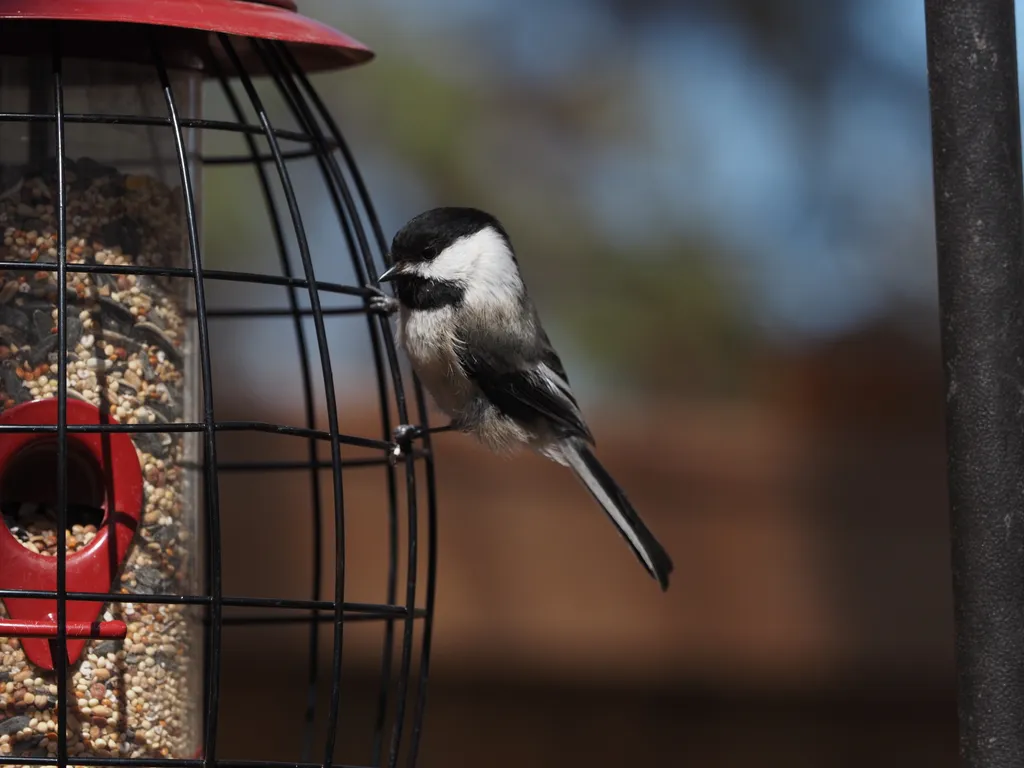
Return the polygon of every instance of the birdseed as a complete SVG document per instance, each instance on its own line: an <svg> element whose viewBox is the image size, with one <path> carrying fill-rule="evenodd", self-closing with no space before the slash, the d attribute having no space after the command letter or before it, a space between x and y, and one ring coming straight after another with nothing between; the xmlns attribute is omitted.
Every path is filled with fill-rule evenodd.
<svg viewBox="0 0 1024 768"><path fill-rule="evenodd" d="M128 602L105 605L102 620L124 620L128 631L125 640L91 640L69 672L66 727L69 757L195 758L199 718L201 651L197 608ZM180 423L193 402L184 377L190 348L185 317L188 281L141 274L67 273L67 394L108 411L124 424ZM176 267L187 263L181 193L148 176L128 175L85 158L67 163L67 261L130 268L137 266ZM142 519L124 567L111 591L128 595L195 594L197 582L193 557L196 528L195 485L182 466L192 449L191 436L178 433L136 433L133 437L145 481ZM57 278L55 271L0 270L0 411L24 402L55 397L58 389ZM53 757L57 748L56 676L29 663L18 639L0 638L0 756ZM52 168L21 171L16 182L0 195L0 261L52 264L57 261L56 178ZM43 556L56 556L58 530L52 502L3 498L4 521L23 545ZM96 534L103 512L69 498L66 544L69 556L87 545Z"/></svg>

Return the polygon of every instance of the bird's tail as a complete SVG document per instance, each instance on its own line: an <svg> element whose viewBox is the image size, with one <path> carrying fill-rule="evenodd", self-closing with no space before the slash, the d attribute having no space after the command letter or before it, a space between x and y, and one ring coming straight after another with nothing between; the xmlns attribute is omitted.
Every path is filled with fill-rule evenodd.
<svg viewBox="0 0 1024 768"><path fill-rule="evenodd" d="M564 445L562 455L570 467L604 509L646 569L659 583L663 591L668 588L669 576L673 569L672 560L629 502L625 494L586 445L579 443Z"/></svg>

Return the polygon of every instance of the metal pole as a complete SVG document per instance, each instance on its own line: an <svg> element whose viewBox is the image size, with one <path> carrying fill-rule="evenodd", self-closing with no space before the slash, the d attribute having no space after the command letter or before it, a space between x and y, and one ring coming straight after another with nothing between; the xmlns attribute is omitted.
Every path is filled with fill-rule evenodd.
<svg viewBox="0 0 1024 768"><path fill-rule="evenodd" d="M948 477L951 509L952 559L961 762L967 768L1015 768L1024 765L1024 255L1022 251L1022 169L1013 0L925 0L931 108L941 331L947 402Z"/></svg>

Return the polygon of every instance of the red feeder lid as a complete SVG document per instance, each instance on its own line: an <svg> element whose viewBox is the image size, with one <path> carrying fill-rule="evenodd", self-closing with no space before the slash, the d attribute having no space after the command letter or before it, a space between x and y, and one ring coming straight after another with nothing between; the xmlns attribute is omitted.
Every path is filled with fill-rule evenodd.
<svg viewBox="0 0 1024 768"><path fill-rule="evenodd" d="M365 45L333 28L299 14L294 0L0 0L0 19L14 20L92 22L111 24L140 24L287 42L292 45L300 62L308 70L340 68L364 63L374 56Z"/></svg>

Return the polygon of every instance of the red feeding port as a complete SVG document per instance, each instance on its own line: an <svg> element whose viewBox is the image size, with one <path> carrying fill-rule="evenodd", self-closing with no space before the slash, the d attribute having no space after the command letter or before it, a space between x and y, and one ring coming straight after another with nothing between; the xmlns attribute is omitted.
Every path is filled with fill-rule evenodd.
<svg viewBox="0 0 1024 768"><path fill-rule="evenodd" d="M68 592L109 593L138 528L143 502L143 479L139 459L130 436L124 433L67 433L67 504L90 504L103 509L103 519L95 538L81 550L66 556L66 588ZM6 433L0 436L0 499L56 505L57 437L52 433ZM9 618L0 620L0 636L19 637L28 660L45 670L54 669L51 641L57 636L57 599L2 597ZM0 525L0 590L57 591L57 557L32 552L19 541L6 525ZM68 663L75 664L89 638L117 638L125 636L125 623L98 621L105 602L68 600L66 614ZM0 424L57 425L57 400L47 399L21 404L0 414ZM96 425L116 422L115 418L102 415L94 405L78 400L67 400L68 425ZM57 529L56 536L67 535Z"/></svg>

